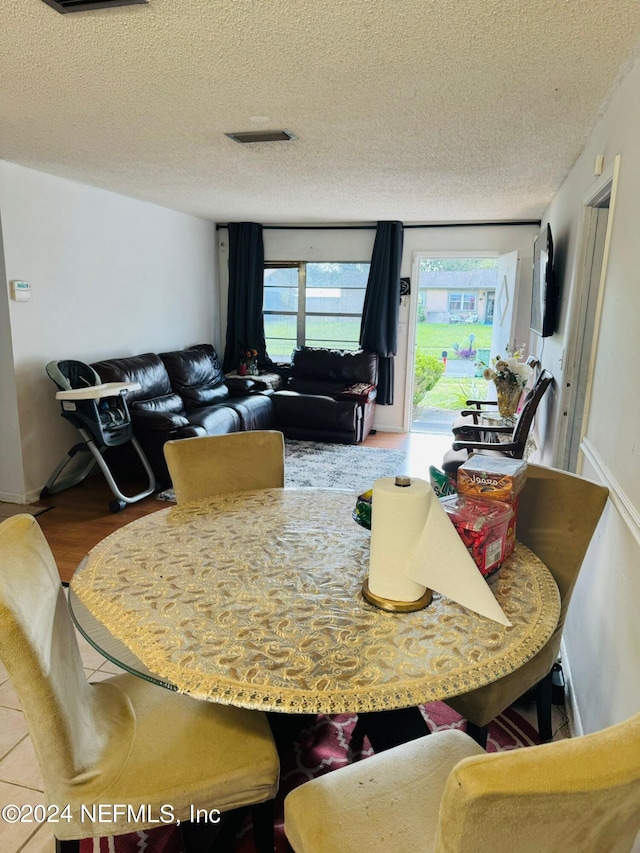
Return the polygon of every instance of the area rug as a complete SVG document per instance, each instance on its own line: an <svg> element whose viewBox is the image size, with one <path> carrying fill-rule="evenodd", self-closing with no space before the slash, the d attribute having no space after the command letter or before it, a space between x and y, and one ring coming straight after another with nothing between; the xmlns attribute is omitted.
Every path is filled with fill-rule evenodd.
<svg viewBox="0 0 640 853"><path fill-rule="evenodd" d="M367 759L373 753L366 738L360 749L351 750L350 738L357 719L355 714L330 716L322 714L308 720L291 741L286 742L279 738L279 747L281 762L281 780L275 806L275 853L293 853L286 839L283 826L283 805L285 796L300 784L350 763ZM180 838L176 827L161 827L147 832L82 841L79 853L183 853ZM522 714L510 707L490 724L486 752L506 751L539 743L538 734ZM452 728L465 729L466 722L442 701L421 706L421 712L431 732ZM250 818L247 818L236 836L233 853L255 853L252 837Z"/></svg>
<svg viewBox="0 0 640 853"><path fill-rule="evenodd" d="M285 440L285 486L290 487L328 487L346 489L361 493L370 488L377 477L392 476L401 470L406 458L404 451L390 449L304 441ZM176 500L172 489L157 494L158 499L168 501Z"/></svg>

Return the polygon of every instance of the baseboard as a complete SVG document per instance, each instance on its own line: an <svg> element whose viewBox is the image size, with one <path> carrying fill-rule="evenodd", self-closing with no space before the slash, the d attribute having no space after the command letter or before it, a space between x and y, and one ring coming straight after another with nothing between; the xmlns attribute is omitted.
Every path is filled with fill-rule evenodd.
<svg viewBox="0 0 640 853"><path fill-rule="evenodd" d="M0 492L0 502L10 503L15 504L24 505L30 502L28 500L24 495L16 495L18 494Z"/></svg>
<svg viewBox="0 0 640 853"><path fill-rule="evenodd" d="M565 683L565 710L567 715L570 734L571 737L576 737L584 734L584 729L579 709L575 701L570 663L564 644L563 639L561 642L561 654L562 670Z"/></svg>
<svg viewBox="0 0 640 853"><path fill-rule="evenodd" d="M39 500L41 489L33 490L26 495L0 492L0 502L22 505L26 505L35 503Z"/></svg>

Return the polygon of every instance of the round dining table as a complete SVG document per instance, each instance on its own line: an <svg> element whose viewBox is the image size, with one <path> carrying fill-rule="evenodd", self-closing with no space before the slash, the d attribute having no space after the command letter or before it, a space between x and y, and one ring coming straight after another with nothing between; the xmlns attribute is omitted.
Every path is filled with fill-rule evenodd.
<svg viewBox="0 0 640 853"><path fill-rule="evenodd" d="M71 579L70 603L76 624L94 646L129 671L197 698L253 709L296 714L381 712L451 697L482 686L516 670L542 648L556 628L560 610L559 592L550 571L533 553L519 543L490 585L510 624L507 628L434 592L430 606L415 612L387 612L367 602L361 593L368 571L370 533L353 521L356 494L333 489L270 489L227 494L158 510L112 533L92 549Z"/></svg>

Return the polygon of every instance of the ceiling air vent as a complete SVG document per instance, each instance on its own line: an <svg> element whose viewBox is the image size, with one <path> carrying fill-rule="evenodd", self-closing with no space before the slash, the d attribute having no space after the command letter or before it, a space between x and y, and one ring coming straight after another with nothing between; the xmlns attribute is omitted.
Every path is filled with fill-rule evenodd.
<svg viewBox="0 0 640 853"><path fill-rule="evenodd" d="M42 0L48 5L62 14L100 9L106 9L129 5L144 4L148 3L148 0Z"/></svg>
<svg viewBox="0 0 640 853"><path fill-rule="evenodd" d="M254 131L230 133L224 134L238 143L256 143L280 141L293 141L298 138L287 130L261 130L259 131Z"/></svg>

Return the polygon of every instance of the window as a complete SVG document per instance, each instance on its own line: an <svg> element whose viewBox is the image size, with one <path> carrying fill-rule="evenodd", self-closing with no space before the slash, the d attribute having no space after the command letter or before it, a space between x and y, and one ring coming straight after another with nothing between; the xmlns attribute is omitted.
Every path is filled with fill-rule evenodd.
<svg viewBox="0 0 640 853"><path fill-rule="evenodd" d="M475 311L476 297L474 293L449 293L449 311L458 311L462 310L467 311Z"/></svg>
<svg viewBox="0 0 640 853"><path fill-rule="evenodd" d="M462 310L462 293L449 293L449 310L451 311Z"/></svg>
<svg viewBox="0 0 640 853"><path fill-rule="evenodd" d="M267 353L274 362L290 362L293 349L297 346L320 346L354 350L359 348L360 326L370 263L308 262L275 262L264 265L264 301L263 312Z"/></svg>

